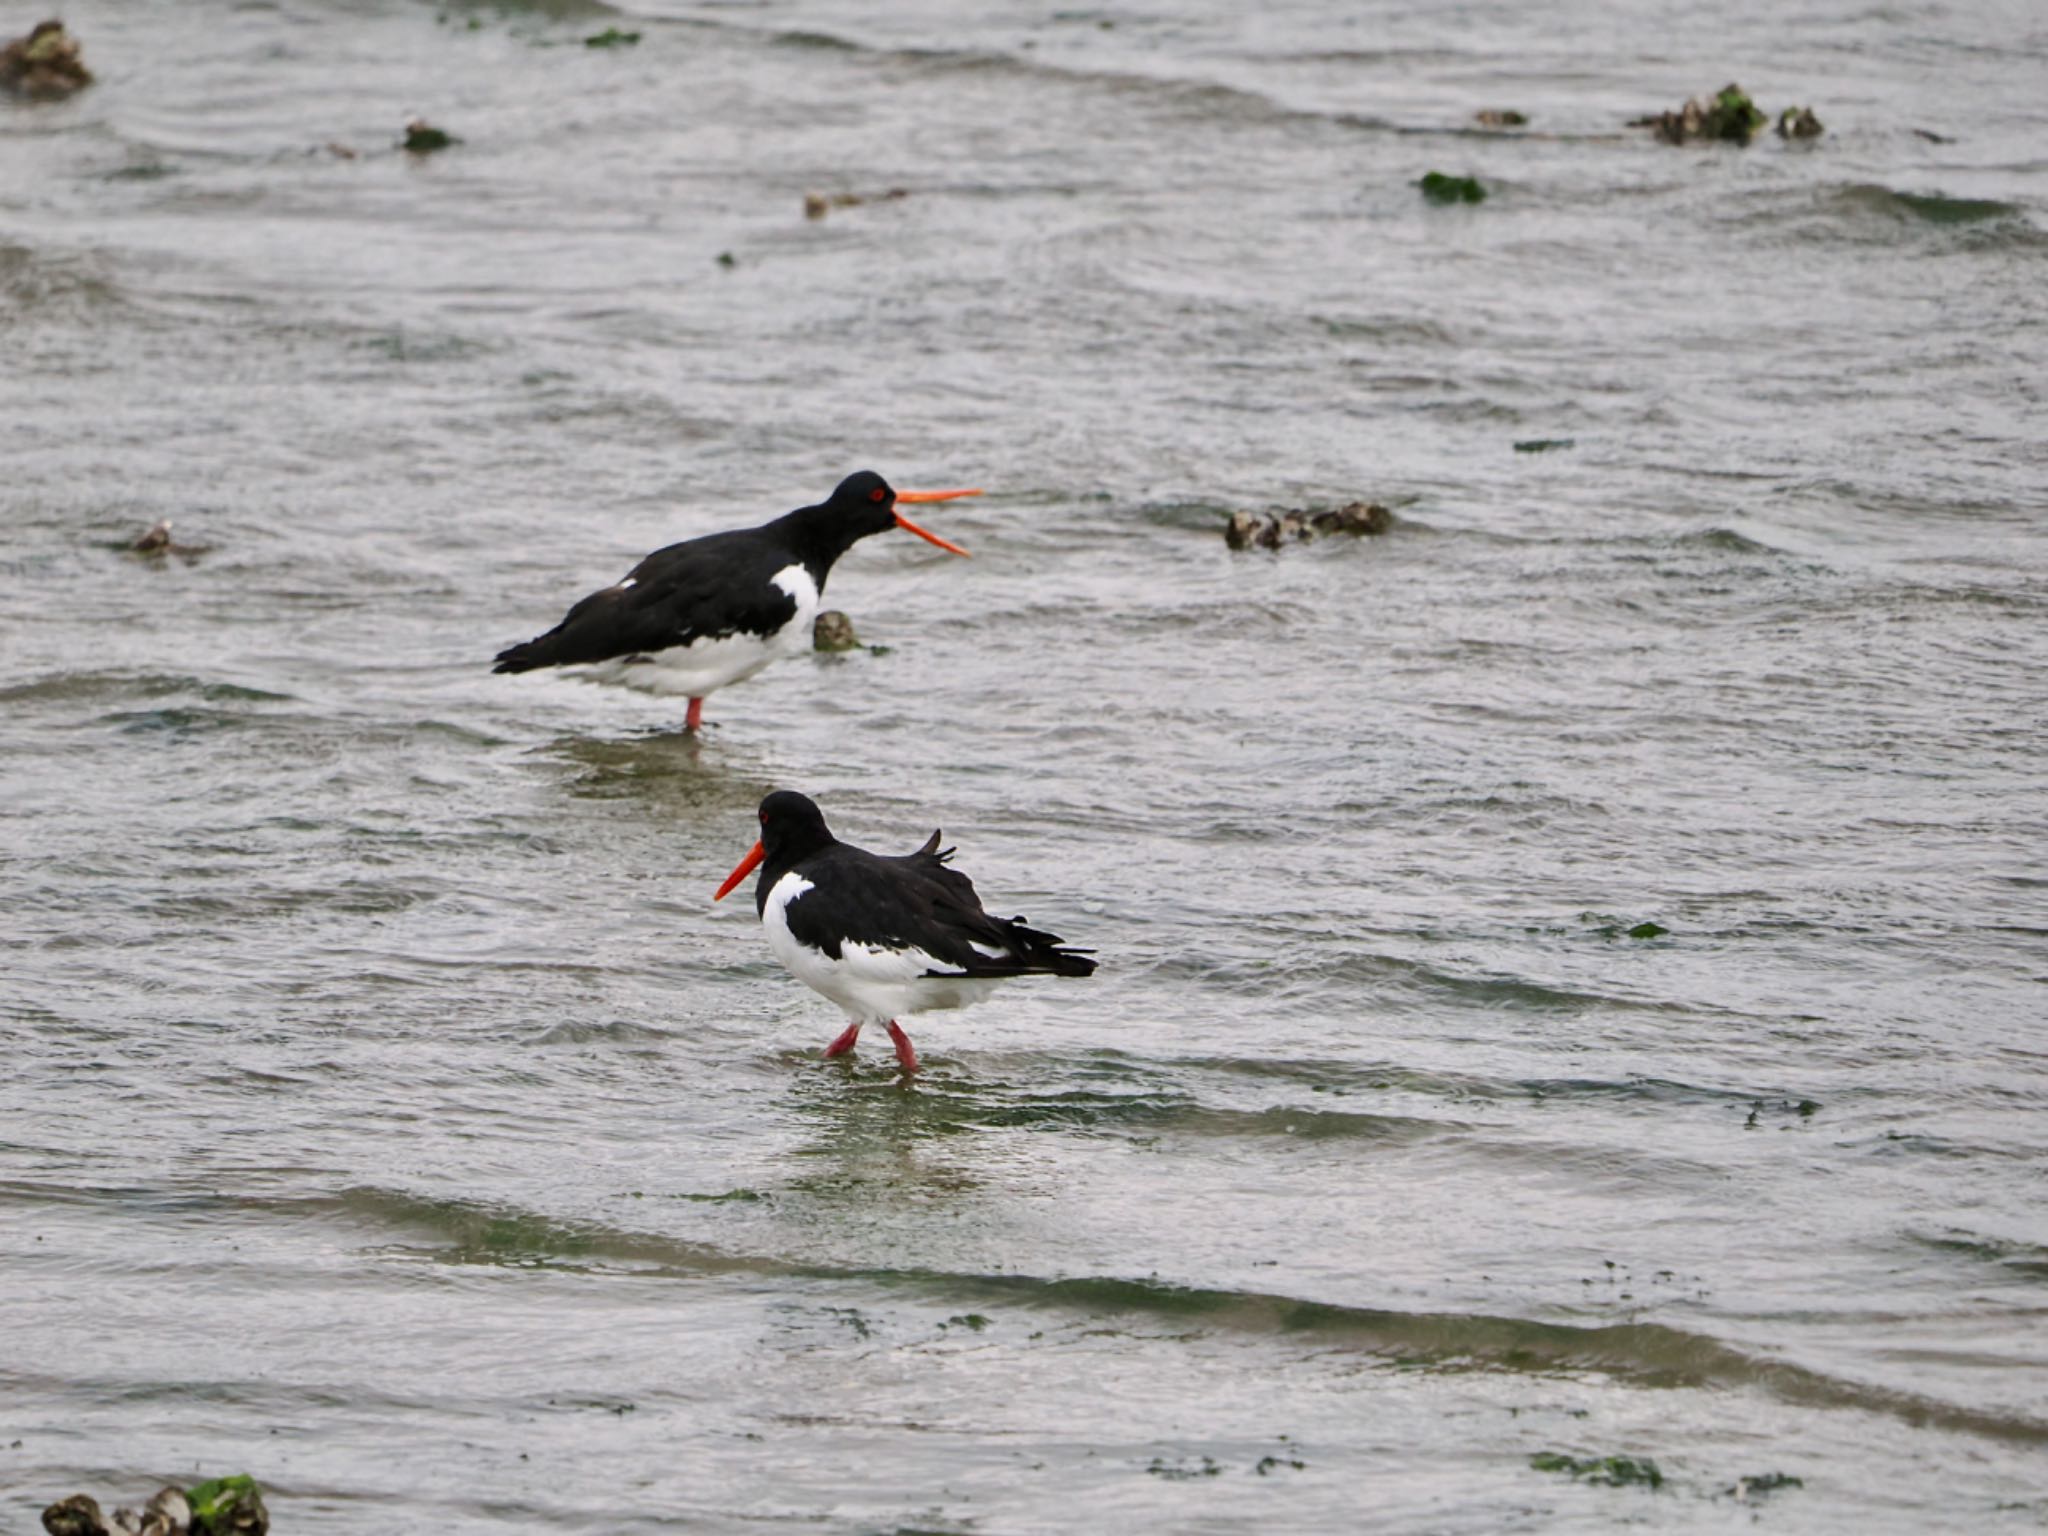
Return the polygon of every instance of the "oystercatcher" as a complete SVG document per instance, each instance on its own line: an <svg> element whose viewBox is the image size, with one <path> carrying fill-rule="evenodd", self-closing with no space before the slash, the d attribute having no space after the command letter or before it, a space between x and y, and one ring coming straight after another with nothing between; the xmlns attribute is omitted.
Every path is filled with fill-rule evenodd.
<svg viewBox="0 0 2048 1536"><path fill-rule="evenodd" d="M823 1052L829 1058L853 1049L863 1024L885 1021L904 1073L916 1073L919 1060L896 1015L962 1007L982 999L1003 979L1034 974L1086 977L1097 969L1090 952L1069 947L1054 935L1027 927L1024 918L1000 919L985 913L968 877L946 866L955 850L940 850L938 831L914 854L879 856L835 839L815 802L794 791L775 791L759 804L760 839L719 888L714 901L729 893L759 864L756 903L773 953L795 977L840 1006L850 1022Z"/></svg>
<svg viewBox="0 0 2048 1536"><path fill-rule="evenodd" d="M899 502L936 502L981 494L977 489L896 492L879 474L864 470L846 477L821 504L798 509L757 528L713 534L667 546L646 557L619 582L581 599L553 630L498 653L492 671L519 673L545 667L574 667L591 680L689 699L685 728L700 728L704 696L811 647L811 628L832 565L858 540L899 526L957 555L969 552L911 522L894 509Z"/></svg>

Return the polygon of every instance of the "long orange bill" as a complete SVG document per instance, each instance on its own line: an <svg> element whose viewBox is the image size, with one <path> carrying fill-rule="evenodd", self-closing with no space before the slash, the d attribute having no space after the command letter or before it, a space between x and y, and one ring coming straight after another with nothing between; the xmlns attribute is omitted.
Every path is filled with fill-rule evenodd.
<svg viewBox="0 0 2048 1536"><path fill-rule="evenodd" d="M982 488L924 491L899 491L895 493L895 501L907 503L922 503L937 502L982 495Z"/></svg>
<svg viewBox="0 0 2048 1536"><path fill-rule="evenodd" d="M960 546L930 532L907 519L899 512L895 514L896 525L952 553L965 557L971 557L969 552Z"/></svg>
<svg viewBox="0 0 2048 1536"><path fill-rule="evenodd" d="M764 845L758 840L749 852L715 892L714 901L721 900L740 884L762 861L765 856Z"/></svg>
<svg viewBox="0 0 2048 1536"><path fill-rule="evenodd" d="M939 502L981 495L980 487L923 491L899 491L894 494L896 503L926 503ZM966 557L972 557L965 549L933 534L903 517L899 512L896 517L898 526L950 552Z"/></svg>

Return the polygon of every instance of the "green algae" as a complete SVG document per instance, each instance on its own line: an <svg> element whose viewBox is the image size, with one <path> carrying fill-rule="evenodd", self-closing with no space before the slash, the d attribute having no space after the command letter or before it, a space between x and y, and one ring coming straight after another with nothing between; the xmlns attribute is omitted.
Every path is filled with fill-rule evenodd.
<svg viewBox="0 0 2048 1536"><path fill-rule="evenodd" d="M1530 1457L1530 1466L1537 1471L1568 1474L1576 1480L1599 1486L1643 1486L1654 1490L1663 1486L1663 1474L1652 1459L1621 1456L1575 1458L1564 1452L1539 1452Z"/></svg>
<svg viewBox="0 0 2048 1536"><path fill-rule="evenodd" d="M1417 184L1427 200L1435 204L1446 205L1461 203L1477 204L1485 200L1487 193L1481 184L1473 177L1456 177L1432 170L1423 176Z"/></svg>
<svg viewBox="0 0 2048 1536"><path fill-rule="evenodd" d="M256 1536L268 1529L268 1517L258 1485L251 1475L241 1474L209 1480L189 1489L185 1495L191 1510L191 1530L194 1536Z"/></svg>

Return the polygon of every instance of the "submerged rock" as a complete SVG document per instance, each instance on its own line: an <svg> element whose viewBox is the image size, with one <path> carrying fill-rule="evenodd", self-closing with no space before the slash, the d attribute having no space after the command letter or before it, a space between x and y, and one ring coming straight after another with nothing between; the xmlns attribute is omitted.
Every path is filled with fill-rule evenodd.
<svg viewBox="0 0 2048 1536"><path fill-rule="evenodd" d="M174 1487L165 1487L152 1497L141 1512L126 1508L118 1508L112 1517L116 1536L190 1536L191 1506L184 1492Z"/></svg>
<svg viewBox="0 0 2048 1536"><path fill-rule="evenodd" d="M1478 110L1474 115L1475 121L1485 128L1501 128L1526 126L1529 120L1524 113L1510 109L1489 109Z"/></svg>
<svg viewBox="0 0 2048 1536"><path fill-rule="evenodd" d="M1243 510L1232 514L1224 532L1226 544L1235 551L1254 547L1277 550L1287 543L1303 542L1324 534L1340 533L1358 536L1385 534L1392 525L1392 513L1382 505L1361 501L1322 511L1295 509L1260 516Z"/></svg>
<svg viewBox="0 0 2048 1536"><path fill-rule="evenodd" d="M1747 145L1768 120L1739 85L1731 83L1709 100L1691 98L1682 108L1632 120L1630 126L1650 127L1661 141L1677 146L1703 140Z"/></svg>
<svg viewBox="0 0 2048 1536"><path fill-rule="evenodd" d="M44 1529L51 1536L111 1536L110 1529L97 1503L89 1496L80 1493L54 1503L43 1510L41 1518Z"/></svg>
<svg viewBox="0 0 2048 1536"><path fill-rule="evenodd" d="M860 648L861 643L851 620L843 611L827 610L816 615L813 627L814 650L831 653L842 652Z"/></svg>
<svg viewBox="0 0 2048 1536"><path fill-rule="evenodd" d="M636 31L625 31L615 27L608 27L602 32L584 38L584 45L588 48L599 49L635 46L641 41L641 34Z"/></svg>
<svg viewBox="0 0 2048 1536"><path fill-rule="evenodd" d="M190 560L205 552L209 546L184 544L175 540L172 535L173 522L169 519L160 519L126 546L128 552L148 557L178 556Z"/></svg>
<svg viewBox="0 0 2048 1536"><path fill-rule="evenodd" d="M93 82L93 76L83 63L79 44L67 33L62 22L54 19L37 24L29 33L0 47L0 88L34 100L61 100Z"/></svg>
<svg viewBox="0 0 2048 1536"><path fill-rule="evenodd" d="M1779 137L1787 139L1808 139L1818 137L1825 131L1823 125L1810 107L1787 107L1779 115L1774 129Z"/></svg>
<svg viewBox="0 0 2048 1536"><path fill-rule="evenodd" d="M164 518L153 524L131 543L130 550L137 553L160 553L168 550L172 543L171 535L172 521Z"/></svg>

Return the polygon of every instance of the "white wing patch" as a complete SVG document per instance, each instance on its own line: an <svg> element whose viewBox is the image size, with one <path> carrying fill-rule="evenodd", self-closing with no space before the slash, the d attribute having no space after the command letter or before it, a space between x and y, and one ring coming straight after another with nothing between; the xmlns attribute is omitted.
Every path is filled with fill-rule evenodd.
<svg viewBox="0 0 2048 1536"><path fill-rule="evenodd" d="M820 590L808 571L800 562L784 568L771 576L770 583L795 601L797 609L796 619L803 625L808 643L810 622L820 601Z"/></svg>
<svg viewBox="0 0 2048 1536"><path fill-rule="evenodd" d="M985 958L993 960L1009 959L1008 952L1002 949L984 945L976 941L968 940L970 948Z"/></svg>

